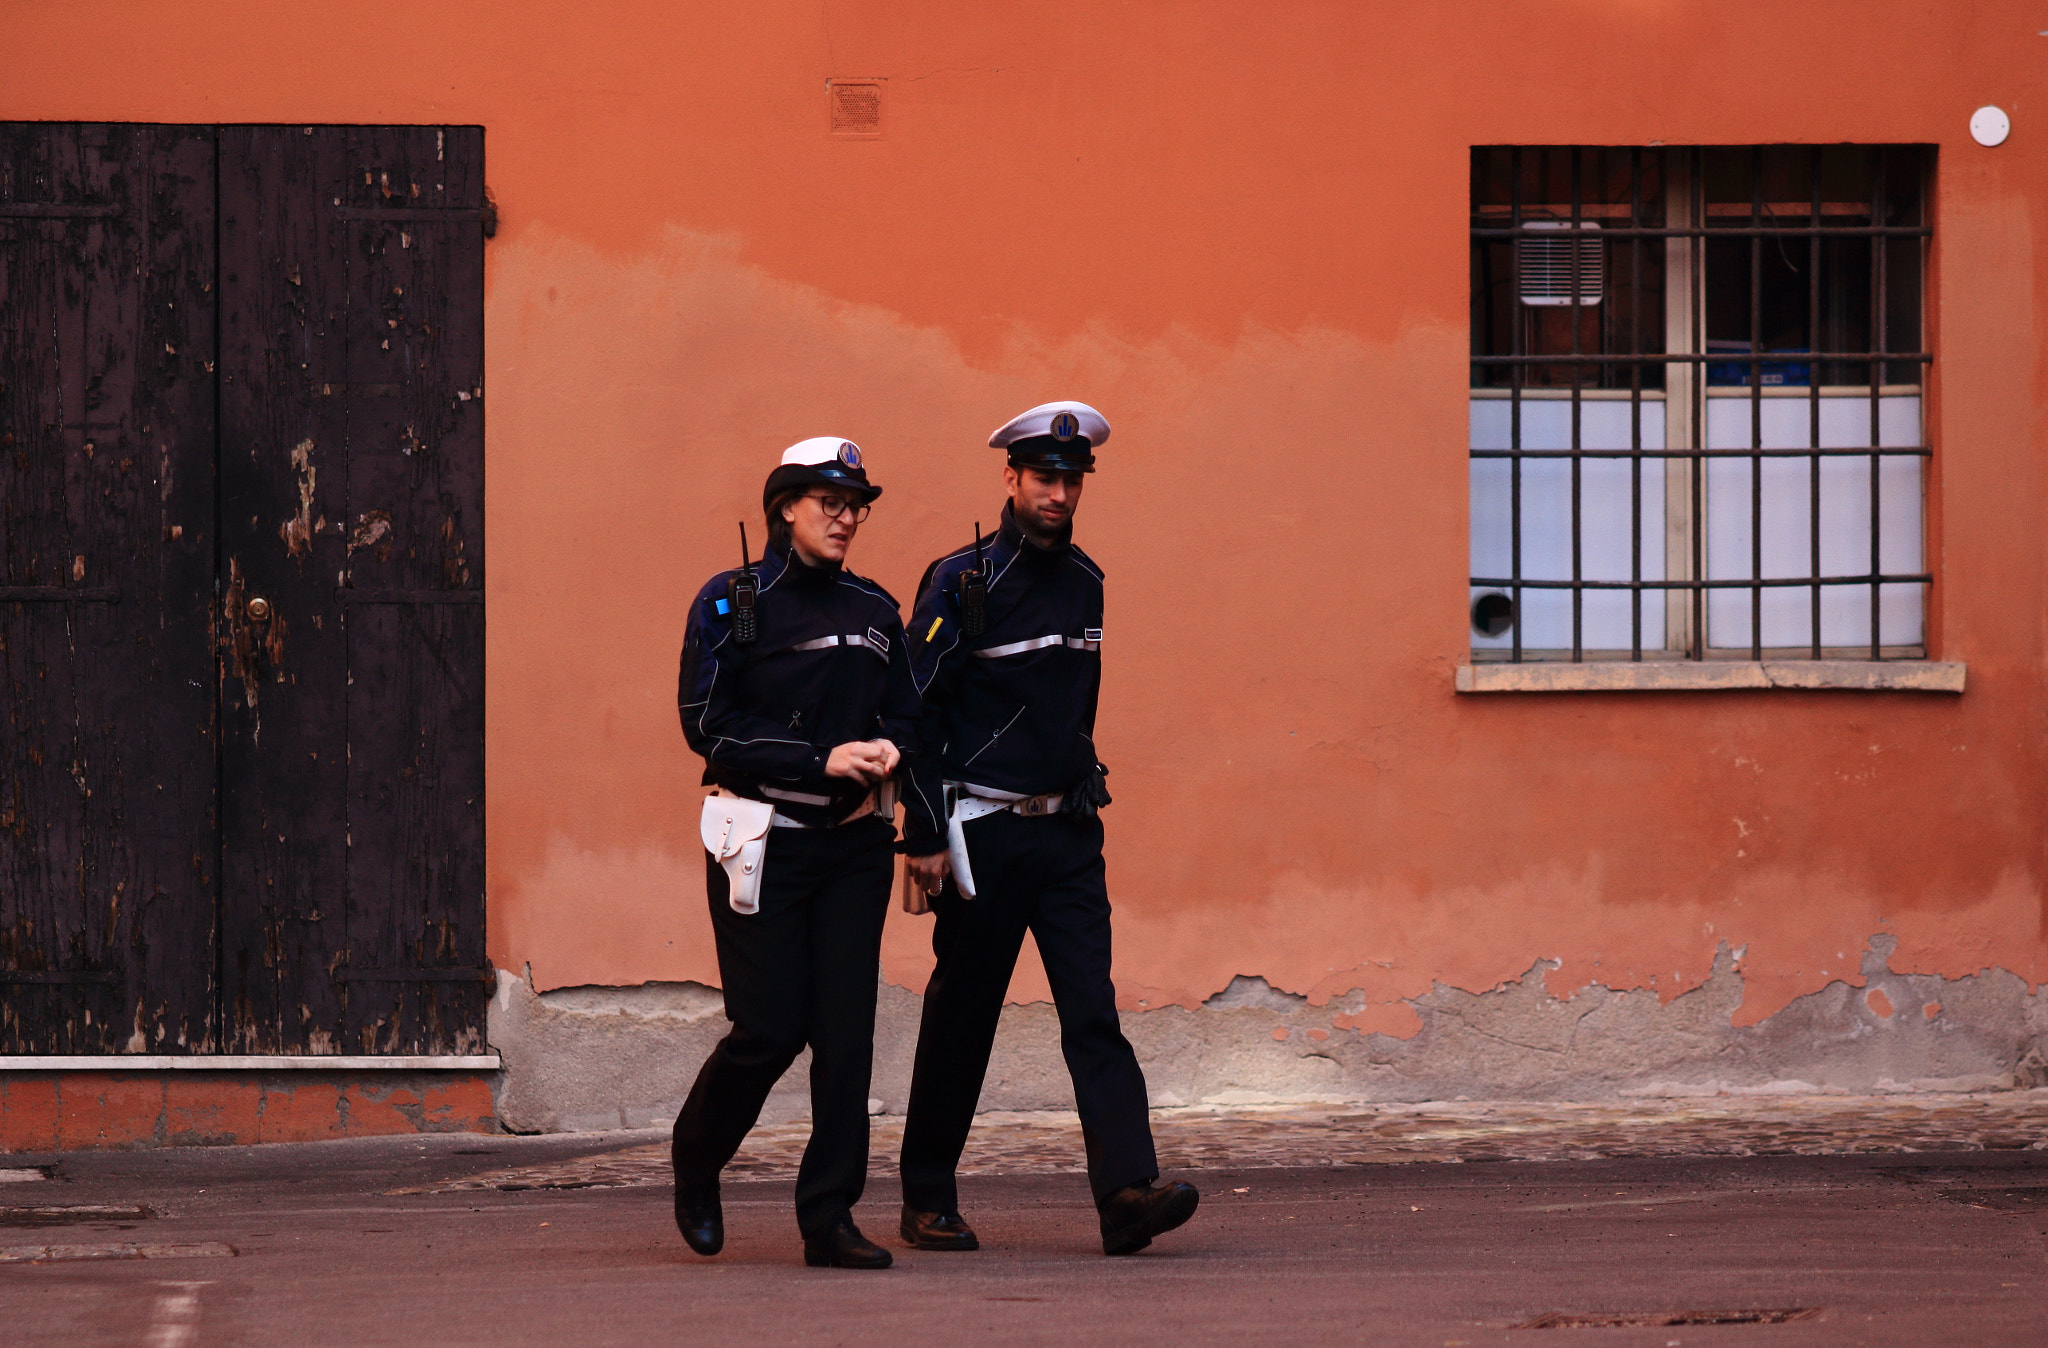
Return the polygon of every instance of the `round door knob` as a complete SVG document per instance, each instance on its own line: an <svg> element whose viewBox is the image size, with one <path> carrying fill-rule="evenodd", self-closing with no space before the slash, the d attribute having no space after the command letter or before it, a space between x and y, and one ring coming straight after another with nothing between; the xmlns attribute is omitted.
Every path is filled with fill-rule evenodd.
<svg viewBox="0 0 2048 1348"><path fill-rule="evenodd" d="M256 621L266 620L271 615L271 607L267 599L260 597L255 597L248 600L246 606L246 613L249 618Z"/></svg>

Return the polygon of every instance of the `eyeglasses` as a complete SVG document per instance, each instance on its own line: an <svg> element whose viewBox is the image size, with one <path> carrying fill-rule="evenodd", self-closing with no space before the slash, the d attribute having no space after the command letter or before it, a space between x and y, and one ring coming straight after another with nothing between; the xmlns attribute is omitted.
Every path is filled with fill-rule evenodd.
<svg viewBox="0 0 2048 1348"><path fill-rule="evenodd" d="M807 494L807 498L817 503L821 510L828 519L837 520L850 515L850 522L857 525L865 521L873 507L868 503L856 503L836 494Z"/></svg>

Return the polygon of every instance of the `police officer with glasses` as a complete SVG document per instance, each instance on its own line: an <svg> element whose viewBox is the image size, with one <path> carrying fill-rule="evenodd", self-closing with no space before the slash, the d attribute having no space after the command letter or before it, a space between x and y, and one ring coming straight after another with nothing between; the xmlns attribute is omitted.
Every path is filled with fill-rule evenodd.
<svg viewBox="0 0 2048 1348"><path fill-rule="evenodd" d="M724 1245L719 1179L779 1078L807 1045L811 1048L812 1131L796 1181L796 1211L807 1265L886 1269L891 1254L863 1237L850 1215L864 1188L869 1150L868 1100L881 938L892 880L895 833L894 775L917 734L919 710L896 600L844 566L847 551L881 488L869 482L857 444L822 436L793 445L768 477L763 496L769 542L759 563L717 575L698 593L689 610L678 691L687 743L706 760L701 835L707 850L707 890L729 1031L706 1060L674 1126L675 1216L689 1248L708 1257Z"/></svg>
<svg viewBox="0 0 2048 1348"><path fill-rule="evenodd" d="M989 445L1008 451L998 532L940 558L927 571L910 625L912 666L924 711L906 804L906 911L934 913L935 970L926 989L901 1157L903 1240L920 1250L975 1250L979 1239L959 1213L956 1172L979 1098L1003 1002L1026 930L1033 934L1056 1002L1063 1054L1072 1077L1105 1254L1133 1254L1194 1215L1198 1192L1183 1182L1159 1187L1143 1074L1120 1028L1111 976L1111 928L1098 808L1110 800L1092 739L1101 675L1103 572L1072 540L1072 517L1110 426L1083 402L1054 402L1033 408L994 432Z"/></svg>

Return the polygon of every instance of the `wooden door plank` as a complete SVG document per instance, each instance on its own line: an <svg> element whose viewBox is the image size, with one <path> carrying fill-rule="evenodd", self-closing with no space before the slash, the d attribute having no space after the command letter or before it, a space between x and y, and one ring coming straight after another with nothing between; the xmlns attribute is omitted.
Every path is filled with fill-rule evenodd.
<svg viewBox="0 0 2048 1348"><path fill-rule="evenodd" d="M84 802L68 772L76 756L76 656L71 644L68 605L52 601L0 604L0 685L6 700L0 736L0 852L0 968L21 971L63 969L86 919L76 875L85 825ZM65 277L61 230L44 220L0 219L0 465L0 584L60 588L70 539L62 450L62 353L55 339ZM70 986L9 986L0 998L0 1035L18 1052L58 1052L74 1041ZM61 199L52 163L63 128L37 125L0 126L0 160L13 201L55 202ZM109 1019L110 1008L100 1000L99 1017Z"/></svg>
<svg viewBox="0 0 2048 1348"><path fill-rule="evenodd" d="M88 193L121 204L120 216L70 221L65 227L97 261L77 295L75 325L84 355L75 422L67 411L65 434L75 539L70 583L113 588L118 602L71 605L82 667L78 770L89 819L81 876L89 914L104 921L104 960L125 970L122 1022L102 1042L119 1052L206 1052L216 1048L215 660L209 627L214 573L214 297L215 133L211 127L86 127L79 168Z"/></svg>
<svg viewBox="0 0 2048 1348"><path fill-rule="evenodd" d="M0 414L14 440L5 473L6 583L46 589L44 601L0 605L10 771L0 790L0 969L58 975L61 981L7 987L0 1038L14 1052L201 1052L214 1046L214 782L213 655L208 629L213 555L213 129L205 127L35 125L0 129L0 200L39 206L43 214L1 223Z"/></svg>
<svg viewBox="0 0 2048 1348"><path fill-rule="evenodd" d="M346 200L349 276L349 586L356 594L405 597L402 601L351 605L349 613L349 957L352 968L426 972L483 966L483 606L459 601L479 597L483 581L482 300L482 136L480 128L352 128L353 200ZM470 1052L482 1048L487 983L399 976L349 981L348 1035L363 1048L386 1052Z"/></svg>
<svg viewBox="0 0 2048 1348"><path fill-rule="evenodd" d="M240 126L221 129L221 380L222 924L227 1048L252 1053L344 1051L341 999L330 972L345 952L347 676L342 616L334 595L346 567L346 406L335 390L346 383L345 331L346 261L331 205L345 190L343 155L331 128ZM251 608L258 598L270 607L265 618Z"/></svg>

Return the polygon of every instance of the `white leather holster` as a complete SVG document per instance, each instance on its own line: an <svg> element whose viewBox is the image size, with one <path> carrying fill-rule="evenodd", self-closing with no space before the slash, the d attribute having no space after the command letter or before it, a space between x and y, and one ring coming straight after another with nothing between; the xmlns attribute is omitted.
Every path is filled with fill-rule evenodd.
<svg viewBox="0 0 2048 1348"><path fill-rule="evenodd" d="M700 837L708 852L717 859L729 878L729 904L735 912L748 915L758 912L766 843L775 816L771 804L725 795L706 797L700 821Z"/></svg>
<svg viewBox="0 0 2048 1348"><path fill-rule="evenodd" d="M1006 802L980 797L950 786L947 790L947 837L953 884L964 898L971 900L977 896L963 827L965 823L1008 808Z"/></svg>

